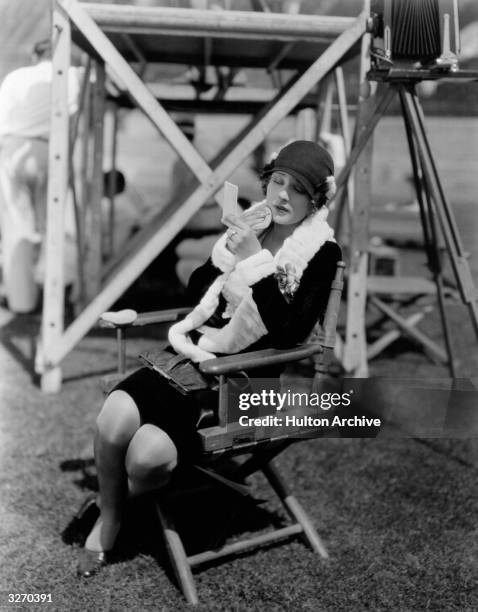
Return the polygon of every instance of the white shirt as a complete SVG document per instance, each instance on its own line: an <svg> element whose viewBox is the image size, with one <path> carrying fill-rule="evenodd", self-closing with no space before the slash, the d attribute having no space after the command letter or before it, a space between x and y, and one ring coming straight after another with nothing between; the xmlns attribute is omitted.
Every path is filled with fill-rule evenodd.
<svg viewBox="0 0 478 612"><path fill-rule="evenodd" d="M6 76L0 88L0 136L9 135L36 138L48 138L50 127L50 108L51 98L52 64L50 60L45 60L33 66L23 67L13 71ZM68 95L70 116L77 111L82 69L70 67L69 72Z"/></svg>

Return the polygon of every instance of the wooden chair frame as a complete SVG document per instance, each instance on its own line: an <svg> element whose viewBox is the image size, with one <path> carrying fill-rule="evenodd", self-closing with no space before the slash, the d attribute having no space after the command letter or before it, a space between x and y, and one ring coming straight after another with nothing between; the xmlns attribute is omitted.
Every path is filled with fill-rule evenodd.
<svg viewBox="0 0 478 612"><path fill-rule="evenodd" d="M420 346L435 362L449 364L449 355L446 350L420 330L416 326L435 309L437 298L437 288L434 282L425 278L408 276L397 277L381 276L367 276L367 304L375 311L382 315L381 320L393 322L394 328L384 333L376 340L367 346L367 357L369 361L378 355L393 342L402 336L409 337ZM457 291L449 287L444 286L442 290L444 298L458 299ZM410 306L414 306L414 312L405 316L400 310Z"/></svg>
<svg viewBox="0 0 478 612"><path fill-rule="evenodd" d="M193 467L214 481L248 495L247 487L239 483L260 469L281 502L291 520L291 525L226 545L217 550L209 550L190 556L186 554L183 543L171 517L160 499L156 497L155 506L172 566L181 589L188 603L198 604L198 597L192 573L194 567L264 545L274 543L289 537L301 536L312 549L324 559L328 557L327 551L311 520L299 502L291 493L273 463L273 459L295 441L304 437L304 428L298 427L295 431L288 428L283 433L269 437L244 436L244 429L227 423L227 409L223 400L228 377L245 370L249 371L267 366L286 364L314 356L315 370L314 382L318 384L327 371L335 347L336 327L343 285L345 263L338 262L335 278L332 283L326 311L321 329L311 335L312 341L287 350L267 349L208 360L200 363L200 370L205 374L217 376L219 380L219 404L217 425L197 429L202 442L204 463ZM154 323L174 322L189 312L189 308L173 309L139 314L133 322L120 324L105 320L100 321L102 326L116 329L118 344L118 374L125 375L125 330L129 327L145 326ZM225 476L213 469L218 467L220 460L235 455L250 455ZM322 428L307 428L307 437L317 437L323 433Z"/></svg>

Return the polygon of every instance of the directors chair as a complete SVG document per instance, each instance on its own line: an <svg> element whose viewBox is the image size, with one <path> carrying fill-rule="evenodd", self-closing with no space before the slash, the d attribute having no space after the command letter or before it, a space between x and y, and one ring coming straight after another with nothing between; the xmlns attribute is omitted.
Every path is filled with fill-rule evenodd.
<svg viewBox="0 0 478 612"><path fill-rule="evenodd" d="M200 363L200 370L205 374L217 377L219 385L219 401L214 425L207 418L198 430L202 446L201 460L191 468L194 473L249 497L249 489L244 483L245 479L260 470L278 497L291 521L290 525L225 545L220 548L188 556L165 501L165 496L172 493L175 497L183 491L168 491L169 487L158 492L154 503L171 564L187 603L198 604L198 597L192 571L197 566L288 538L300 536L322 558L328 558L326 549L306 512L292 494L273 464L273 459L294 442L304 438L318 437L323 434L323 427L247 427L230 420L231 413L228 409L228 381L242 373L269 366L287 364L313 358L315 374L312 388L319 391L334 351L337 320L343 286L345 264L338 261L335 278L331 286L327 307L322 325L317 324L307 342L288 350L268 349L213 359ZM118 373L104 380L104 387L109 388L125 375L125 333L128 328L158 323L174 322L189 312L189 307L139 314L131 310L103 314L100 324L116 330L118 345Z"/></svg>

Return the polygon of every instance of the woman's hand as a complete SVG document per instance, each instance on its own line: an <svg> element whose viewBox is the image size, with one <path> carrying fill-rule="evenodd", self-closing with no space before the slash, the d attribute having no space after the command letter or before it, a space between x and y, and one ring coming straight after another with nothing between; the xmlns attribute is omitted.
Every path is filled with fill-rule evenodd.
<svg viewBox="0 0 478 612"><path fill-rule="evenodd" d="M270 224L271 216L271 212L269 207L265 204L263 206L255 207L250 208L244 211L239 217L241 220L245 221L250 228L257 232L266 227Z"/></svg>
<svg viewBox="0 0 478 612"><path fill-rule="evenodd" d="M255 233L243 218L233 215L226 215L223 219L223 223L228 227L227 234L226 246L240 261L260 251L262 247Z"/></svg>

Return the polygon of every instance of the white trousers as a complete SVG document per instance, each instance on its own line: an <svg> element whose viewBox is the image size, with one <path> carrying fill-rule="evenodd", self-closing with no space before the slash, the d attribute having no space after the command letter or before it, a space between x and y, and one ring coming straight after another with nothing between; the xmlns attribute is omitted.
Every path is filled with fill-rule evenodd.
<svg viewBox="0 0 478 612"><path fill-rule="evenodd" d="M37 304L39 295L39 287L35 281L34 275L41 237L45 234L46 214L46 200L48 157L48 141L9 136L1 138L0 145L0 228L2 243L2 256L3 282L10 309L16 312L28 312L34 309Z"/></svg>

